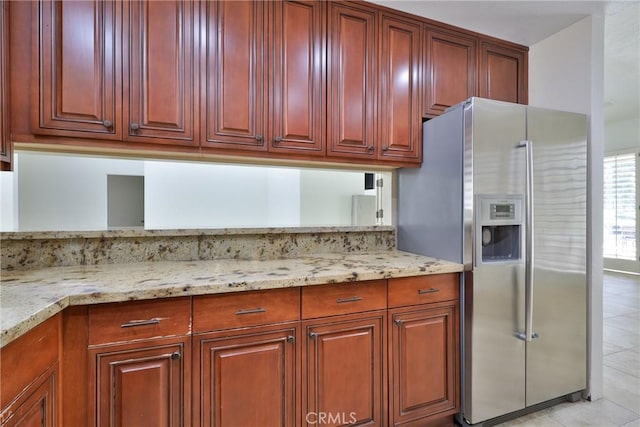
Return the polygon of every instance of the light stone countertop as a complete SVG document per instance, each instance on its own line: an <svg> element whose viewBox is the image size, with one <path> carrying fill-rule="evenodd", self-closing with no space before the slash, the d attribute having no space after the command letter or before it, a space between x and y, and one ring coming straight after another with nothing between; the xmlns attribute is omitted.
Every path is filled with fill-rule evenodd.
<svg viewBox="0 0 640 427"><path fill-rule="evenodd" d="M463 270L463 265L395 250L391 251L350 254L326 254L274 260L240 260L172 261L57 267L19 271L1 270L0 282L0 348L69 306L102 303L222 293L251 290L306 286L333 283L458 272Z"/></svg>

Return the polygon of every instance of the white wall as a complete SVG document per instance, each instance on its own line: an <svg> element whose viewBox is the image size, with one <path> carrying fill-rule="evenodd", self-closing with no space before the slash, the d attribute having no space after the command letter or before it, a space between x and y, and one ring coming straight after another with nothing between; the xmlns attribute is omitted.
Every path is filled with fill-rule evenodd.
<svg viewBox="0 0 640 427"><path fill-rule="evenodd" d="M18 230L40 231L47 230L103 230L107 228L107 174L130 175L141 175L143 171L141 162L131 160L94 157L81 157L22 152L15 154L14 158L17 176L18 220Z"/></svg>
<svg viewBox="0 0 640 427"><path fill-rule="evenodd" d="M364 191L364 172L313 170L301 171L300 179L301 199L300 221L302 226L327 226L351 224L352 195L375 194L375 190ZM328 209L329 205L333 208Z"/></svg>
<svg viewBox="0 0 640 427"><path fill-rule="evenodd" d="M602 299L602 271L603 267L602 248L602 209L604 137L603 91L604 83L604 17L591 16L532 46L529 53L529 104L538 106L588 114L590 122L590 134L588 151L589 159L589 176L588 181L589 195L588 218L588 279L590 288L589 309L589 390L592 400L602 397L602 329L603 322Z"/></svg>
<svg viewBox="0 0 640 427"><path fill-rule="evenodd" d="M108 228L108 200L107 175L144 176L144 228L151 229L250 227L287 227L323 225L351 226L351 196L359 194L375 194L375 190L364 191L364 172L218 164L197 162L149 161L25 152L19 152L15 158L16 172L0 175L0 185L2 205L0 224L2 231L73 230L104 230ZM390 191L385 197L385 203L391 204ZM392 218L385 218L387 225Z"/></svg>
<svg viewBox="0 0 640 427"><path fill-rule="evenodd" d="M16 194L14 190L14 180L15 174L12 172L4 172L0 172L0 231L15 231L17 228L15 210L17 209Z"/></svg>
<svg viewBox="0 0 640 427"><path fill-rule="evenodd" d="M300 194L299 171L294 169L212 164L202 163L146 161L145 166L145 228L154 229L232 227L299 226Z"/></svg>
<svg viewBox="0 0 640 427"><path fill-rule="evenodd" d="M626 151L640 148L640 118L636 117L636 118L605 123L605 127L604 131L605 137L605 153L614 153L622 151Z"/></svg>

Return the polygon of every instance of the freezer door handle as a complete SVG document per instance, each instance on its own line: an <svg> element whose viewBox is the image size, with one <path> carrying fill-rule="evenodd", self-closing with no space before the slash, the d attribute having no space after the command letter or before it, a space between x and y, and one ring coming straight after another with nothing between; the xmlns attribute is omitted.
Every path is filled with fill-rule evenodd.
<svg viewBox="0 0 640 427"><path fill-rule="evenodd" d="M513 335L519 339L523 341L527 341L526 336L527 335L523 332L517 332ZM536 339L540 337L539 336L536 332L533 332L531 337L532 339Z"/></svg>
<svg viewBox="0 0 640 427"><path fill-rule="evenodd" d="M525 260L525 341L531 342L534 338L533 325L533 297L534 271L533 267L534 263L534 193L533 170L533 142L529 140L520 141L519 147L524 148L525 152L526 173L525 178L525 223L526 227L525 232L526 251Z"/></svg>

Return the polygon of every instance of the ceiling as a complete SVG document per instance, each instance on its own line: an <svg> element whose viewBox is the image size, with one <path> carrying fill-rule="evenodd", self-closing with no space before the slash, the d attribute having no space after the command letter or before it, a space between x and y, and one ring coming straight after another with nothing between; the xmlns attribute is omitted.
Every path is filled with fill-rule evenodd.
<svg viewBox="0 0 640 427"><path fill-rule="evenodd" d="M605 71L604 93L605 97L605 120L610 121L622 120L640 117L640 0L612 1L550 1L521 1L517 0L487 1L482 0L460 1L372 0L372 2L439 21L527 46L531 46L590 15L605 15L604 67Z"/></svg>

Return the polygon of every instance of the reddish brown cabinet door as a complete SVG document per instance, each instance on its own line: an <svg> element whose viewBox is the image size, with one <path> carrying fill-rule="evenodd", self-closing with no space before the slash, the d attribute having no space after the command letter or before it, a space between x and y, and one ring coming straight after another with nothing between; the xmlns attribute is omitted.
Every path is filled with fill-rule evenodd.
<svg viewBox="0 0 640 427"><path fill-rule="evenodd" d="M164 340L150 341L139 343L94 348L89 351L90 358L95 364L95 383L90 386L95 396L95 418L96 426L151 426L166 427L190 425L190 404L189 395L190 361L189 340L168 342Z"/></svg>
<svg viewBox="0 0 640 427"><path fill-rule="evenodd" d="M327 155L332 156L376 159L376 128L377 124L376 105L378 86L377 55L377 24L378 14L376 9L361 5L333 2L329 4L328 21L328 76L327 81L328 87L327 128L328 136Z"/></svg>
<svg viewBox="0 0 640 427"><path fill-rule="evenodd" d="M194 377L194 426L253 426L270 427L295 426L299 402L297 398L296 375L299 358L297 339L298 326L278 326L280 327L261 328L255 327L241 332L215 333L195 336Z"/></svg>
<svg viewBox="0 0 640 427"><path fill-rule="evenodd" d="M303 153L309 155L324 155L325 113L325 55L325 35L326 3L313 1L276 1L270 3L273 16L273 28L269 45L273 50L273 54L268 56L274 60L270 65L272 79L270 83L269 104L271 129L268 133L270 151Z"/></svg>
<svg viewBox="0 0 640 427"><path fill-rule="evenodd" d="M195 4L191 1L133 1L124 3L123 22L127 23L124 27L123 64L124 111L125 140L169 144L198 145L197 137L194 133L197 102L194 74L197 67L194 45Z"/></svg>
<svg viewBox="0 0 640 427"><path fill-rule="evenodd" d="M37 70L35 83L38 88L35 92L32 127L35 134L104 139L122 139L121 110L120 17L122 4L110 1L43 1L37 4L38 21L38 61L34 65Z"/></svg>
<svg viewBox="0 0 640 427"><path fill-rule="evenodd" d="M480 50L479 90L480 97L509 102L525 104L528 102L527 93L527 64L528 54L526 50L511 48L482 40Z"/></svg>
<svg viewBox="0 0 640 427"><path fill-rule="evenodd" d="M457 302L432 304L431 307L425 306L394 310L390 313L391 345L389 367L390 387L392 395L389 400L392 425L399 425L410 422L426 422L456 413L459 409L458 326L458 317Z"/></svg>
<svg viewBox="0 0 640 427"><path fill-rule="evenodd" d="M57 385L57 365L55 365L22 392L20 397L7 408L0 413L0 425L3 427L53 427L57 425L56 389Z"/></svg>
<svg viewBox="0 0 640 427"><path fill-rule="evenodd" d="M422 66L422 24L418 21L414 21L383 13L381 21L380 82L380 103L378 121L380 128L378 158L421 163L422 129L421 70Z"/></svg>
<svg viewBox="0 0 640 427"><path fill-rule="evenodd" d="M334 317L305 322L305 359L303 363L303 395L302 426L342 425L379 426L386 425L386 399L385 356L386 352L384 328L386 315L379 312L372 312L365 314Z"/></svg>
<svg viewBox="0 0 640 427"><path fill-rule="evenodd" d="M2 0L0 3L0 171L11 170L12 154L9 124L9 99L10 95L9 68L8 64L9 60L9 1Z"/></svg>
<svg viewBox="0 0 640 427"><path fill-rule="evenodd" d="M208 147L249 150L267 150L264 133L265 95L265 59L264 50L265 38L264 17L266 2L255 1L218 1L204 3L206 13L206 36L202 42L205 52L205 64L202 79L205 94L203 126L205 138L201 145Z"/></svg>
<svg viewBox="0 0 640 427"><path fill-rule="evenodd" d="M424 112L427 117L433 117L442 113L445 109L476 95L476 59L477 43L476 39L448 32L435 28L426 28L426 42Z"/></svg>

